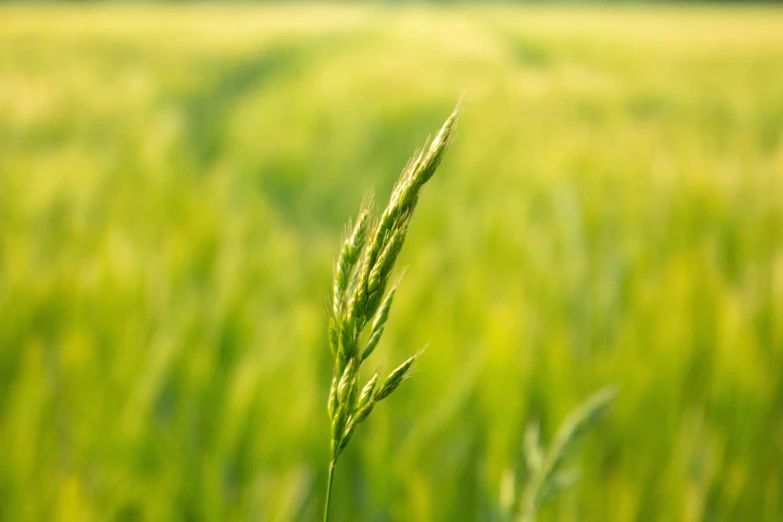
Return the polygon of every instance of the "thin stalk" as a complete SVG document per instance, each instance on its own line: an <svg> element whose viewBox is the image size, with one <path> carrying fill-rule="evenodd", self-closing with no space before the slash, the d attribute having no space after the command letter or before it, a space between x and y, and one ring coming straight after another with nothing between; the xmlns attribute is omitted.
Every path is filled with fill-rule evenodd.
<svg viewBox="0 0 783 522"><path fill-rule="evenodd" d="M329 472L327 486L326 498L324 518L324 522L328 522L329 518L329 514L331 495L332 486L335 467L335 462L331 461L329 465Z"/></svg>

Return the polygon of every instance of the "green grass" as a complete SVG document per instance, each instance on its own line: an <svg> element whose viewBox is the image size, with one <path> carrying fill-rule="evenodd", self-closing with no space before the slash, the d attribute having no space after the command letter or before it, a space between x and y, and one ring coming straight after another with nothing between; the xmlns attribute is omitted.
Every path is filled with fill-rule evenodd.
<svg viewBox="0 0 783 522"><path fill-rule="evenodd" d="M543 440L550 440L561 418L592 391L610 382L620 386L617 401L580 451L581 480L540 513L538 521L779 521L783 516L783 84L783 10L772 7L523 7L396 8L388 6L110 6L0 7L0 521L317 520L323 507L329 434L326 406L332 362L325 340L331 273L346 216L353 214L368 188L387 195L412 151L441 123L464 88L467 94L456 141L422 200L399 263L412 265L395 298L395 311L370 366L387 356L392 367L429 341L420 372L387 400L341 457L333 497L333 521L484 521L496 515L503 471L515 463L527 421L540 418Z"/></svg>

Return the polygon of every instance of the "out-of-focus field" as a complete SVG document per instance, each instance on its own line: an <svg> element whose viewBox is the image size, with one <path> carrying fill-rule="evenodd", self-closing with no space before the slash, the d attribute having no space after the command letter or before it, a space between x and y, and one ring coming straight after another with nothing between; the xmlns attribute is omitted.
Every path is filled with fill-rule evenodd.
<svg viewBox="0 0 783 522"><path fill-rule="evenodd" d="M587 439L580 457L581 480L541 515L543 521L781 521L783 506L783 10L770 7L600 7L180 6L0 7L0 521L315 521L321 513L328 455L327 391L331 375L325 321L332 269L344 223L372 187L382 203L410 154L443 121L463 89L466 93L458 140L421 200L401 262L409 265L376 360L391 366L429 342L420 371L362 424L336 472L334 521L494 521L503 470L519 462L524 425L538 417L548 438L567 412L596 388L615 382L621 391L604 422Z"/></svg>

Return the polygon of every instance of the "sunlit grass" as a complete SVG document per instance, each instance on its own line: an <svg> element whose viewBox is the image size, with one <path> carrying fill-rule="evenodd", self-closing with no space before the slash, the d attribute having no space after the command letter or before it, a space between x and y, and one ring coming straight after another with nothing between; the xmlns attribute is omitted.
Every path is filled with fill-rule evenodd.
<svg viewBox="0 0 783 522"><path fill-rule="evenodd" d="M783 11L773 7L599 7L185 6L39 6L0 7L0 448L0 517L15 520L315 520L321 514L329 424L324 408L332 363L324 339L332 265L344 220L370 186L385 195L423 136L438 126L464 88L466 106L444 176L432 179L434 197L420 208L399 263L412 265L383 338L394 362L430 342L421 373L397 391L340 459L333 520L490 520L504 470L513 466L527 421L539 417L544 440L550 440L561 418L594 389L616 382L622 391L606 420L584 446L581 480L538 520L745 520L777 522L783 513L783 427L781 415L783 353Z"/></svg>

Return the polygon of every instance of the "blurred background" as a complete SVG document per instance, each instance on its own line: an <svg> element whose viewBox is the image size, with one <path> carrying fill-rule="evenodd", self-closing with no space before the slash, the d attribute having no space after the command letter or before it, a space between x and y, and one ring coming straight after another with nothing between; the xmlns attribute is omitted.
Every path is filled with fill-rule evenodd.
<svg viewBox="0 0 783 522"><path fill-rule="evenodd" d="M420 201L400 263L408 268L383 339L368 368L385 359L389 369L429 342L418 371L362 425L337 468L332 515L336 521L496 521L503 471L518 464L525 425L538 418L547 440L571 409L599 387L617 383L620 395L579 453L580 481L540 514L543 521L783 521L783 9L770 5L381 5L47 4L0 6L0 521L319 521L324 500L329 432L326 404L332 364L326 340L327 295L344 225L371 188L382 204L411 154L440 125L465 90L457 140Z"/></svg>

